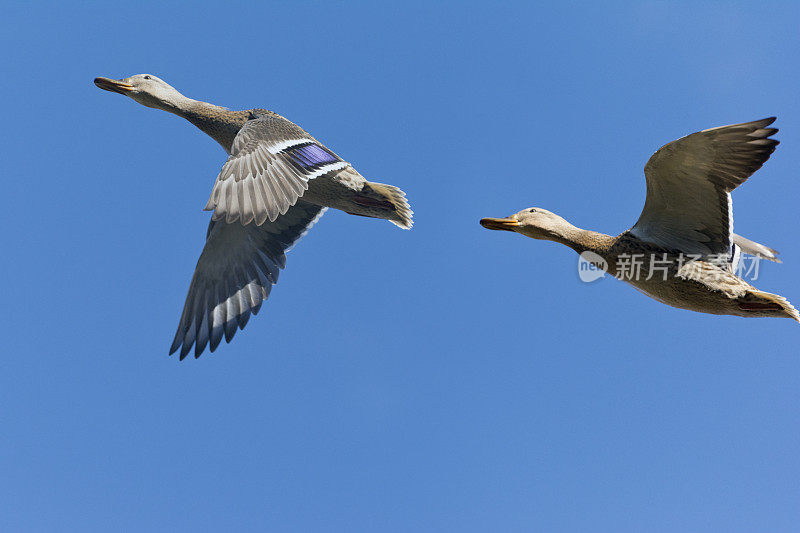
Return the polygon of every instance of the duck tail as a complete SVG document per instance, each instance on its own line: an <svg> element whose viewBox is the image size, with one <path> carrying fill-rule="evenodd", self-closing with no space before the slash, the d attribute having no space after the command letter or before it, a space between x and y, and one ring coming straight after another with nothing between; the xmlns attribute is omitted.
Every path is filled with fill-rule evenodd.
<svg viewBox="0 0 800 533"><path fill-rule="evenodd" d="M413 226L412 211L406 198L406 194L399 188L390 185L372 182L368 182L367 186L381 197L385 201L389 216L385 218L402 229L409 229Z"/></svg>
<svg viewBox="0 0 800 533"><path fill-rule="evenodd" d="M740 301L739 306L743 310L752 312L760 316L777 316L790 318L800 323L800 314L796 308L785 298L775 294L754 290L748 292L745 298Z"/></svg>

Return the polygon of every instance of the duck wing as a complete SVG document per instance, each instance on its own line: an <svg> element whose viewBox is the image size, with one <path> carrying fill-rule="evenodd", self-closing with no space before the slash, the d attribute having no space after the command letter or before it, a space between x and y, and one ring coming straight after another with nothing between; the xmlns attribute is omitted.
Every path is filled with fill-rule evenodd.
<svg viewBox="0 0 800 533"><path fill-rule="evenodd" d="M229 158L220 171L205 209L214 211L213 219L232 223L238 220L244 225L254 221L259 226L267 220L273 222L287 211L307 190L309 180L348 167L348 164L298 126L278 115L270 113L247 121L234 139Z"/></svg>
<svg viewBox="0 0 800 533"><path fill-rule="evenodd" d="M279 271L285 267L286 253L313 225L328 209L299 200L276 220L259 225L251 224L227 223L223 220L210 221L206 243L198 261L189 289L178 328L169 354L180 350L180 359L184 358L194 345L197 358L209 343L211 353L216 349L223 335L229 343L238 328L243 329L252 315L257 314L263 301L267 299L272 286L277 283Z"/></svg>
<svg viewBox="0 0 800 533"><path fill-rule="evenodd" d="M776 119L771 117L756 121L713 128L694 133L663 146L649 160L644 168L647 186L646 202L639 219L630 231L636 237L666 248L679 250L688 254L732 256L732 241L739 237L733 234L732 202L730 192L747 180L772 154L779 142L771 138L779 129L767 127Z"/></svg>

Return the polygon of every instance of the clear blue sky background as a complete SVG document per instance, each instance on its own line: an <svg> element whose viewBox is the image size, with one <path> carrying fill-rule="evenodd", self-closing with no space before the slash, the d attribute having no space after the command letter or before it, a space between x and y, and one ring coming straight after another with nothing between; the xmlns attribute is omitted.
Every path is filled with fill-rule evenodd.
<svg viewBox="0 0 800 533"><path fill-rule="evenodd" d="M790 532L800 525L800 326L787 320L750 320L697 314L665 307L614 280L580 284L571 249L480 228L477 220L537 205L557 212L578 225L616 235L636 221L644 199L643 164L661 144L699 129L777 114L781 145L765 167L735 194L737 232L782 250L784 265L764 265L758 286L800 302L798 220L800 126L798 54L800 9L791 3L643 3L538 7L509 3L290 3L258 5L103 4L6 6L0 24L3 112L3 350L0 392L0 529L7 531L222 530L307 531ZM416 211L414 230L331 211L295 249L269 301L233 343L197 360L166 357L210 216L201 210L225 155L216 143L181 119L95 88L94 76L120 77L143 72L158 74L189 96L233 108L268 107L300 124L374 180L402 186Z"/></svg>

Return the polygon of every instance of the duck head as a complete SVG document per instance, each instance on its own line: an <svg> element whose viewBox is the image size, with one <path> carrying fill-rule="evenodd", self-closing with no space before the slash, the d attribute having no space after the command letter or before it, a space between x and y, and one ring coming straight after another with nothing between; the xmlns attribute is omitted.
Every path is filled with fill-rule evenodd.
<svg viewBox="0 0 800 533"><path fill-rule="evenodd" d="M186 98L173 87L158 77L151 74L139 74L126 78L114 79L103 77L94 78L95 85L104 90L118 93L129 97L143 105L152 108L174 111Z"/></svg>
<svg viewBox="0 0 800 533"><path fill-rule="evenodd" d="M569 222L554 213L541 208L534 207L523 210L506 218L484 218L480 220L480 224L487 229L510 231L519 233L535 239L546 240L559 240L566 230L573 227Z"/></svg>

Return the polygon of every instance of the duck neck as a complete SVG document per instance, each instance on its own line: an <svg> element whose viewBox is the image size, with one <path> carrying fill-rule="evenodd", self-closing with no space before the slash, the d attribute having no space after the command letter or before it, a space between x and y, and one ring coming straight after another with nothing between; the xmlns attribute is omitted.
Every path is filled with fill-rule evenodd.
<svg viewBox="0 0 800 533"><path fill-rule="evenodd" d="M215 140L230 154L231 149L234 138L247 119L247 111L232 111L223 107L189 98L176 91L169 98L161 101L161 109L182 117L186 119Z"/></svg>
<svg viewBox="0 0 800 533"><path fill-rule="evenodd" d="M602 255L609 250L614 241L613 237L599 232L582 229L568 223L564 223L551 230L551 234L548 236L550 240L563 244L571 248L580 254L586 251L591 251Z"/></svg>

